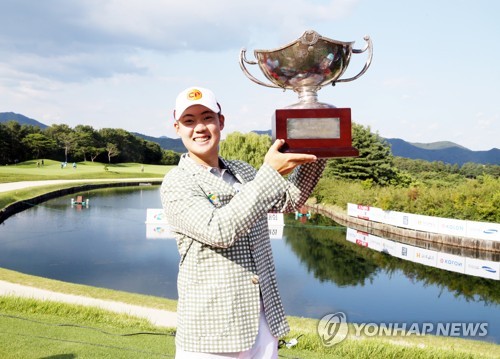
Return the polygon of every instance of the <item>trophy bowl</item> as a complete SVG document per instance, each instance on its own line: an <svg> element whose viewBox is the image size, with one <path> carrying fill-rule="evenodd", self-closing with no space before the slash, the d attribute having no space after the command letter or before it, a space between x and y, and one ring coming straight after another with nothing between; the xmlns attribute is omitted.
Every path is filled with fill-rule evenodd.
<svg viewBox="0 0 500 359"><path fill-rule="evenodd" d="M271 82L284 89L298 89L302 87L322 87L335 81L345 72L349 63L352 51L352 42L341 42L321 37L316 39L315 34L310 34L306 33L302 38L285 46L275 50L255 50L254 53L260 68L264 74ZM310 37L316 41L313 46L311 41L304 41Z"/></svg>
<svg viewBox="0 0 500 359"><path fill-rule="evenodd" d="M317 93L324 86L341 82L353 81L365 73L371 63L373 53L371 39L365 35L366 46L362 50L353 49L354 42L343 42L324 37L312 30L307 30L297 40L274 50L254 50L255 61L246 60L246 49L242 49L240 53L240 66L245 75L254 82L260 85L273 88L290 89L298 94L299 102L276 110L272 124L272 137L285 139L284 152L312 153L324 158L341 157L354 157L358 155L358 151L351 146L351 113L349 108L337 108L331 104L318 102ZM362 70L356 75L350 78L341 78L348 66L353 53L362 53L368 50L368 58ZM248 70L245 64L254 65L258 64L259 68L270 83L264 82L254 77Z"/></svg>

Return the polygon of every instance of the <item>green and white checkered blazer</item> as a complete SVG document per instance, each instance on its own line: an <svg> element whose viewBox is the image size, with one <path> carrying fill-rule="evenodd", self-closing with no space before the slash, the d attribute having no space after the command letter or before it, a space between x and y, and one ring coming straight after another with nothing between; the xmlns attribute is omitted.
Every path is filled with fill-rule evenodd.
<svg viewBox="0 0 500 359"><path fill-rule="evenodd" d="M242 184L239 191L188 158L184 154L178 166L167 173L161 187L161 199L167 219L176 238L180 256L180 263L178 279L178 324L175 344L187 351L202 352L238 352L250 348L255 341L258 331L261 295L263 301L266 319L274 336L279 337L285 335L289 330L278 289L267 223L267 213L271 211L291 212L301 207L306 201L317 182L325 165L324 160L300 166L286 179L266 163L257 171L246 162L221 160L225 166Z"/></svg>

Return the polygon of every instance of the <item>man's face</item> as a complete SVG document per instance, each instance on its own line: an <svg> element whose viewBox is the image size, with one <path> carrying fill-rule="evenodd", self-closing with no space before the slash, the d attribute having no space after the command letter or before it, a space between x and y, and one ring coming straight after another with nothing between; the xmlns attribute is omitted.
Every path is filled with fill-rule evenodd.
<svg viewBox="0 0 500 359"><path fill-rule="evenodd" d="M220 132L224 127L224 116L216 113L204 106L200 105L194 105L185 110L181 116L174 124L177 134L180 136L192 159L199 163L213 167L218 166L218 147L220 140Z"/></svg>

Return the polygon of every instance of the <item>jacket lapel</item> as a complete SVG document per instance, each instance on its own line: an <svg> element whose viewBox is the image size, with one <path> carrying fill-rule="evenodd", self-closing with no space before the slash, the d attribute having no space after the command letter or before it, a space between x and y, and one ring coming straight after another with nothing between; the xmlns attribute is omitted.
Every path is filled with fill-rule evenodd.
<svg viewBox="0 0 500 359"><path fill-rule="evenodd" d="M187 158L187 154L183 154L181 158L178 167L190 173L193 178L214 206L218 207L219 206L225 204L236 194L236 190L232 186L228 184L221 178L211 173L204 167ZM232 173L241 181L233 171ZM224 162L225 165L228 162Z"/></svg>

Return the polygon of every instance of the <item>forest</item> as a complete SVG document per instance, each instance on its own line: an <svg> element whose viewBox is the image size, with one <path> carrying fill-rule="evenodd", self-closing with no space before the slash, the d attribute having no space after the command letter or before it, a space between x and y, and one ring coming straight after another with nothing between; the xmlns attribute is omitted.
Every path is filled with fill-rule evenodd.
<svg viewBox="0 0 500 359"><path fill-rule="evenodd" d="M10 165L29 160L46 158L63 162L76 162L87 161L107 163L115 163L132 162L148 164L156 164L173 165L178 163L179 154L169 150L162 149L158 143L147 141L122 129L105 128L97 130L87 125L78 125L74 129L65 124L53 125L42 130L38 126L22 125L15 121L8 121L0 124L0 165Z"/></svg>

